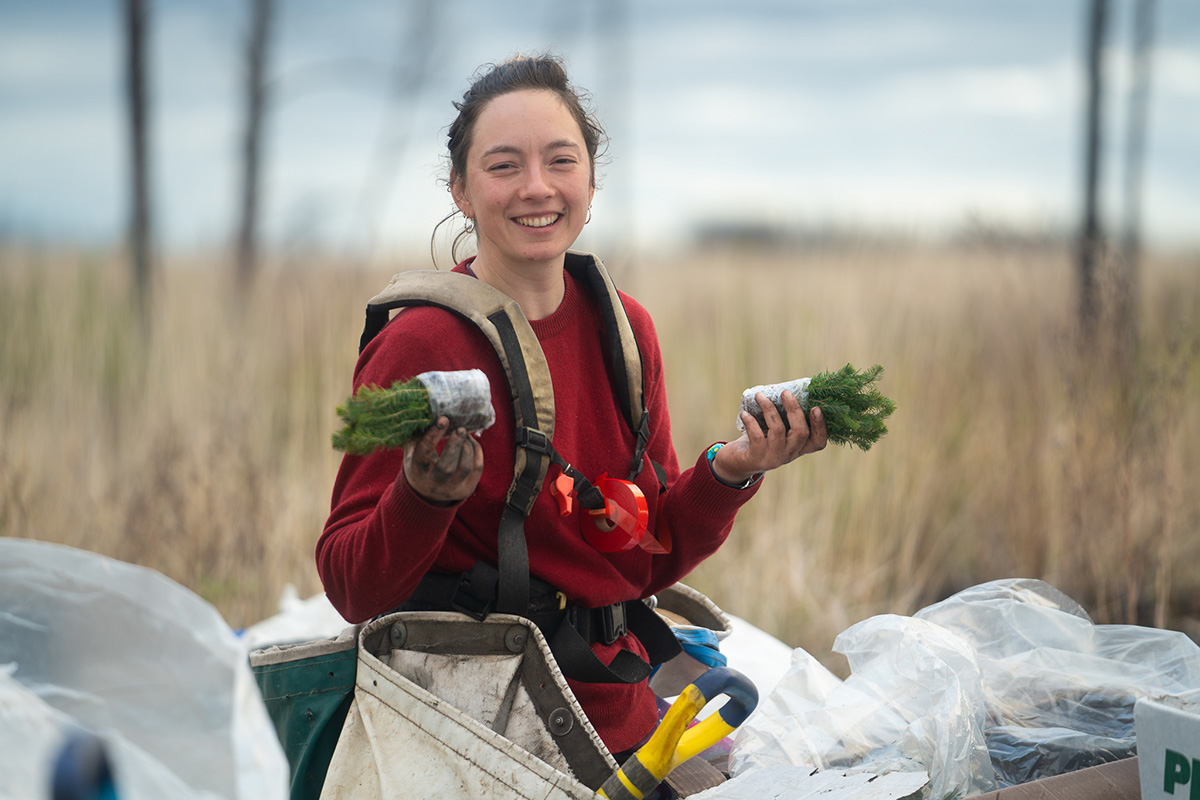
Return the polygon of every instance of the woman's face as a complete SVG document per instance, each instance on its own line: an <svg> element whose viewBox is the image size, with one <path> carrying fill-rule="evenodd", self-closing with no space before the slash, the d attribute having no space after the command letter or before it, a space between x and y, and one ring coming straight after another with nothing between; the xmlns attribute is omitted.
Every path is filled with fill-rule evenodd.
<svg viewBox="0 0 1200 800"><path fill-rule="evenodd" d="M580 128L569 110L553 92L542 90L519 90L491 99L476 119L464 174L453 176L452 194L460 210L476 224L480 262L514 268L557 261L560 266L563 254L572 246L585 225L594 189L591 182L591 165Z"/></svg>

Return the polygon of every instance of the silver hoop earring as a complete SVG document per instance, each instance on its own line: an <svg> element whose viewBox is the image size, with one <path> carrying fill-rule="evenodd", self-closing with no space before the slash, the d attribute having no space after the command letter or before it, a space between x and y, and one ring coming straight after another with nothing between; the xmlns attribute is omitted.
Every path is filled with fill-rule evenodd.
<svg viewBox="0 0 1200 800"><path fill-rule="evenodd" d="M589 223L591 223L590 222L592 218L592 208L593 207L589 206L587 218L585 221L585 225Z"/></svg>
<svg viewBox="0 0 1200 800"><path fill-rule="evenodd" d="M464 229L467 234L472 234L475 230L475 223L473 218L467 217L464 225Z"/></svg>

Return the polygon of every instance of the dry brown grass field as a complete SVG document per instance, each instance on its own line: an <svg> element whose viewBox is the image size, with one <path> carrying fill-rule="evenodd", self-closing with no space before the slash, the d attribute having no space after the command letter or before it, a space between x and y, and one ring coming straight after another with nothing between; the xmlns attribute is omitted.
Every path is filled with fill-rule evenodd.
<svg viewBox="0 0 1200 800"><path fill-rule="evenodd" d="M999 577L1041 577L1081 602L1098 621L1200 629L1200 437L1200 258L1162 255L1145 262L1140 291L1140 344L1128 370L1118 370L1103 339L1080 343L1074 328L1075 292L1069 255L1052 249L939 248L910 245L825 249L784 254L709 251L700 257L610 266L620 285L651 309L666 356L675 443L685 465L711 440L735 438L734 417L742 389L852 364L885 366L881 388L899 404L888 435L868 452L832 448L771 475L739 518L730 542L688 579L725 608L828 661L835 634L873 613L909 613L962 587ZM243 315L230 300L227 271L214 259L175 257L159 275L147 338L129 301L125 267L115 254L64 253L11 246L0 252L0 535L60 542L157 569L211 601L235 628L271 615L289 582L304 596L321 591L311 554L325 517L338 456L329 445L337 406L348 392L364 304L394 270L314 263L263 272Z"/></svg>

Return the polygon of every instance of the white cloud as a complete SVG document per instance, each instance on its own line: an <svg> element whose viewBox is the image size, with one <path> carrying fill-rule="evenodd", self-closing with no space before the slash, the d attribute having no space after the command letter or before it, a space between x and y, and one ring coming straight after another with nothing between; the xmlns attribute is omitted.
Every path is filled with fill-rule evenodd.
<svg viewBox="0 0 1200 800"><path fill-rule="evenodd" d="M648 128L670 131L672 136L686 138L702 131L705 137L713 135L740 134L753 138L776 134L782 129L794 132L802 128L804 119L813 115L816 110L811 102L799 92L782 93L748 83L723 82L691 87L679 91L649 96L639 109L639 119Z"/></svg>
<svg viewBox="0 0 1200 800"><path fill-rule="evenodd" d="M1009 66L990 68L956 68L933 71L926 70L899 75L880 84L877 95L881 107L900 117L978 115L1038 119L1056 115L1073 102L1076 72L1073 64L1065 60L1057 60L1038 66Z"/></svg>
<svg viewBox="0 0 1200 800"><path fill-rule="evenodd" d="M1178 49L1164 49L1155 54L1152 70L1156 83L1162 91L1194 98L1200 97L1200 55L1193 51Z"/></svg>

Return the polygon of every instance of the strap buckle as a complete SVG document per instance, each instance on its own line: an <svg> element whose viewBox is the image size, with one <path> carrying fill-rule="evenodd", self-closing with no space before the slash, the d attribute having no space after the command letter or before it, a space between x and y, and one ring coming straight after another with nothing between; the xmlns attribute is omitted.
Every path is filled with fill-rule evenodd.
<svg viewBox="0 0 1200 800"><path fill-rule="evenodd" d="M607 645L611 645L619 638L627 633L628 629L625 610L625 603L623 602L596 609L600 618L602 631L602 641Z"/></svg>
<svg viewBox="0 0 1200 800"><path fill-rule="evenodd" d="M477 584L475 568L463 573L449 604L451 609L467 615L478 621L482 621L495 610L496 604L495 591L491 597L482 600L476 590Z"/></svg>
<svg viewBox="0 0 1200 800"><path fill-rule="evenodd" d="M551 454L551 442L544 432L538 428L522 427L515 432L515 444L543 455Z"/></svg>

